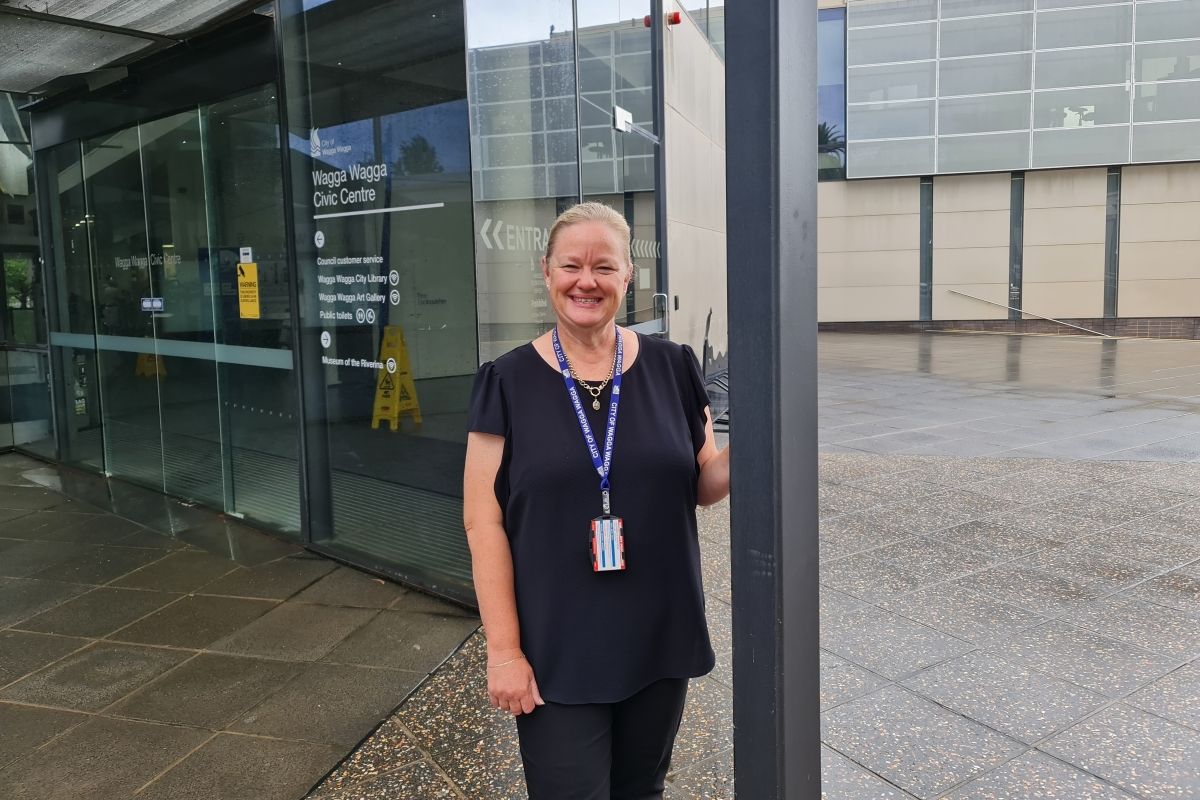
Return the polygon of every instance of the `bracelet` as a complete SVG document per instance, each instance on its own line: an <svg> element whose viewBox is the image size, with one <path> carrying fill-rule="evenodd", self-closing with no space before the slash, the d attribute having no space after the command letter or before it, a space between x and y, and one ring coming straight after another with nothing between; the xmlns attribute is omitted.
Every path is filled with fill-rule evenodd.
<svg viewBox="0 0 1200 800"><path fill-rule="evenodd" d="M518 661L526 659L524 655L521 655L505 661L496 664L488 665L488 669L496 669L502 667L507 666Z"/></svg>

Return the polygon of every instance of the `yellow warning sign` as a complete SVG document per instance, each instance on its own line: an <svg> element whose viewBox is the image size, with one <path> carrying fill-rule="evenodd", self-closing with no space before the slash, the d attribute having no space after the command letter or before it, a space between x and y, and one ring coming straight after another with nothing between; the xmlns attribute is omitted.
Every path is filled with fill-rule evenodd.
<svg viewBox="0 0 1200 800"><path fill-rule="evenodd" d="M237 268L239 315L241 319L260 319L260 307L259 288L257 264L250 261L250 263L238 263Z"/></svg>
<svg viewBox="0 0 1200 800"><path fill-rule="evenodd" d="M135 371L135 376L154 377L161 375L165 377L167 373L161 356L148 353L140 353L137 359Z"/></svg>
<svg viewBox="0 0 1200 800"><path fill-rule="evenodd" d="M410 415L416 425L420 425L422 420L402 330L400 326L388 325L384 330L379 359L384 365L379 373L373 411L372 428L376 430L384 420L393 432L398 431L401 415Z"/></svg>

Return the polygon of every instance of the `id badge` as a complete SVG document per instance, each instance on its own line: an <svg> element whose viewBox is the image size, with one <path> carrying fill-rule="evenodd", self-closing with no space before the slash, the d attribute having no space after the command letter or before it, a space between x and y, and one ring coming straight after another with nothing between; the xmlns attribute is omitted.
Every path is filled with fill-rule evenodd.
<svg viewBox="0 0 1200 800"><path fill-rule="evenodd" d="M590 545L592 565L594 572L626 570L622 519L611 515L603 515L592 520Z"/></svg>

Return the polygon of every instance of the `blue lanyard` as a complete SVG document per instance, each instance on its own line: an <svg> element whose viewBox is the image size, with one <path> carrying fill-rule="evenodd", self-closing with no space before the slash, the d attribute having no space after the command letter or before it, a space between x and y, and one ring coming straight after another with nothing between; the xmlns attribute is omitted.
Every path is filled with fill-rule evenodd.
<svg viewBox="0 0 1200 800"><path fill-rule="evenodd" d="M610 491L609 476L613 451L622 377L623 353L623 343L620 329L616 329L616 351L606 432L604 439L604 450L601 454L578 392L555 327L552 331L552 345L582 433L592 459L593 464L601 479L600 484L604 514L610 514Z"/></svg>

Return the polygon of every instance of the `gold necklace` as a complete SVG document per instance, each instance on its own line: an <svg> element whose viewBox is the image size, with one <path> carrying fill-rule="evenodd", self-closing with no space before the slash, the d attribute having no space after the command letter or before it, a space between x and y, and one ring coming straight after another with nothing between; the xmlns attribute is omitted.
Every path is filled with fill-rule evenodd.
<svg viewBox="0 0 1200 800"><path fill-rule="evenodd" d="M592 406L594 410L599 411L601 407L599 399L599 395L612 379L615 370L616 354L616 345L614 341L614 348L613 361L610 365L610 369L608 375L603 381L598 384L594 385L580 378L576 372L568 355L567 359L568 367L571 377L584 387L593 398Z"/></svg>

